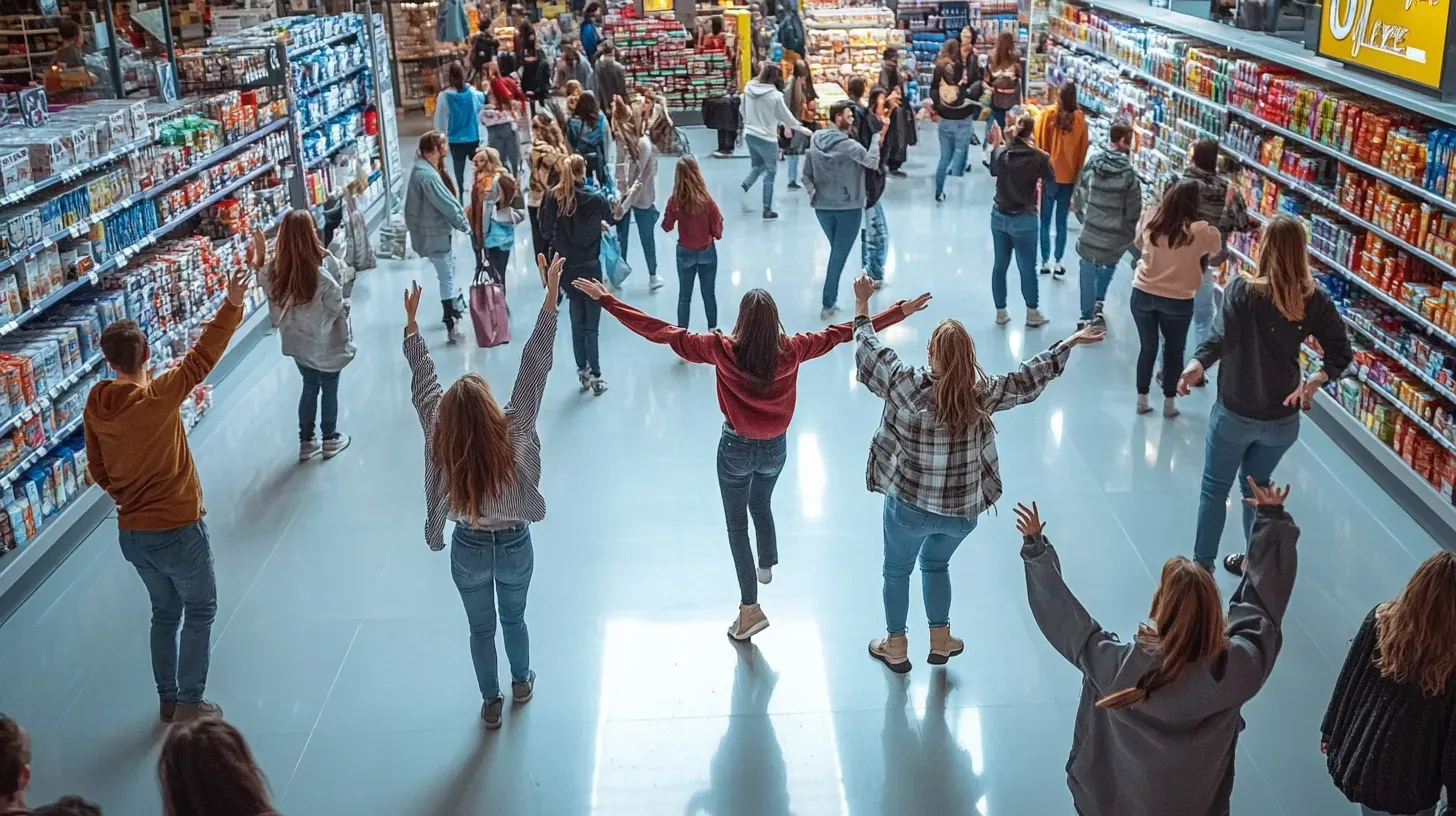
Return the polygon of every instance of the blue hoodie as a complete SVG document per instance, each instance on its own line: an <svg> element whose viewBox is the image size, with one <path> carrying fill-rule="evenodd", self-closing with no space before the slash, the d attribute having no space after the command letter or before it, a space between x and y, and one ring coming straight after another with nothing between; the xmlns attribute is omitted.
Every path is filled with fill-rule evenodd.
<svg viewBox="0 0 1456 816"><path fill-rule="evenodd" d="M480 139L479 114L485 102L485 95L477 89L467 86L464 90L458 91L448 87L437 96L434 120L434 128L438 131L446 133L448 143L478 143Z"/></svg>
<svg viewBox="0 0 1456 816"><path fill-rule="evenodd" d="M596 124L592 128L587 128L580 118L571 118L568 123L568 141L573 150L584 156L593 153L599 154L604 161L606 153L605 144L607 137L607 124L605 116L599 113Z"/></svg>

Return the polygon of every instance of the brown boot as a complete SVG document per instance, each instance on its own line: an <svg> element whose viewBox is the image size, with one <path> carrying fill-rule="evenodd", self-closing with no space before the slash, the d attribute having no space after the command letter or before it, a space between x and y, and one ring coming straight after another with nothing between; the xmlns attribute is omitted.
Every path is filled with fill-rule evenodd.
<svg viewBox="0 0 1456 816"><path fill-rule="evenodd" d="M749 605L740 605L739 615L728 629L728 635L735 640L746 641L769 626L769 621L757 603Z"/></svg>
<svg viewBox="0 0 1456 816"><path fill-rule="evenodd" d="M950 626L930 628L930 651L926 662L935 665L942 665L948 662L948 658L960 655L964 649L964 643L959 639L952 637L950 633Z"/></svg>
<svg viewBox="0 0 1456 816"><path fill-rule="evenodd" d="M196 705L177 704L174 712L173 721L179 723L199 719L220 718L224 715L221 707L209 700L202 700Z"/></svg>
<svg viewBox="0 0 1456 816"><path fill-rule="evenodd" d="M163 723L171 724L174 720L177 705L175 701L160 701L159 710L159 720Z"/></svg>
<svg viewBox="0 0 1456 816"><path fill-rule="evenodd" d="M869 654L881 662L894 673L901 674L909 672L912 667L907 655L908 643L906 635L902 634L890 634L885 637L872 640L869 645Z"/></svg>

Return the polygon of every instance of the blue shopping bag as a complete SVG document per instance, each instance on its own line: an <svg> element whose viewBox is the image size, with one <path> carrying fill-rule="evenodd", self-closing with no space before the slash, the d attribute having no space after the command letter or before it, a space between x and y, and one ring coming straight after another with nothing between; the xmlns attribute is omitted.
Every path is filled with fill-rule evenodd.
<svg viewBox="0 0 1456 816"><path fill-rule="evenodd" d="M603 233L601 240L599 258L604 274L613 287L619 289L632 272L631 268L623 256L615 234L609 231Z"/></svg>

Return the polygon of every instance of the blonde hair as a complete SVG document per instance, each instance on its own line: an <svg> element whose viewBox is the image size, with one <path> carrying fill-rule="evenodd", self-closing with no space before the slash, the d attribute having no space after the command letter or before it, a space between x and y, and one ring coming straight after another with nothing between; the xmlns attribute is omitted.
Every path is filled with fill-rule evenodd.
<svg viewBox="0 0 1456 816"><path fill-rule="evenodd" d="M929 356L932 363L931 410L936 420L946 427L954 438L965 437L982 422L990 418L981 404L979 390L986 377L976 358L974 341L961 322L948 318L937 325L929 341Z"/></svg>
<svg viewBox="0 0 1456 816"><path fill-rule="evenodd" d="M577 102L584 91L582 84L576 80L569 80L565 86L565 106L568 116L574 115Z"/></svg>
<svg viewBox="0 0 1456 816"><path fill-rule="evenodd" d="M576 206L576 185L585 183L586 173L586 163L584 158L576 153L562 157L557 167L558 181L552 192L557 201L559 214L569 216L575 213Z"/></svg>
<svg viewBox="0 0 1456 816"><path fill-rule="evenodd" d="M1263 229L1258 267L1258 276L1251 281L1253 290L1271 298L1277 310L1290 322L1303 321L1306 300L1316 287L1309 270L1307 247L1308 235L1302 223L1294 217L1276 214Z"/></svg>
<svg viewBox="0 0 1456 816"><path fill-rule="evenodd" d="M637 116L625 101L618 97L613 100L612 130L619 147L625 150L633 161L640 160L642 151L640 140L643 134L643 130Z"/></svg>
<svg viewBox="0 0 1456 816"><path fill-rule="evenodd" d="M503 167L498 150L489 146L481 146L472 157L472 162L477 173L494 174L501 171Z"/></svg>
<svg viewBox="0 0 1456 816"><path fill-rule="evenodd" d="M1456 553L1439 551L1423 562L1394 601L1383 605L1376 612L1378 652L1376 663L1382 676L1397 682L1417 683L1426 696L1436 696L1443 692L1456 674Z"/></svg>
<svg viewBox="0 0 1456 816"><path fill-rule="evenodd" d="M418 149L421 158L428 152L439 151L448 151L448 141L446 135L438 131L430 130L420 137ZM443 168L443 161L437 165L432 165L450 193L459 196L455 185Z"/></svg>
<svg viewBox="0 0 1456 816"><path fill-rule="evenodd" d="M544 143L565 151L569 150L569 146L558 121L555 116L545 113L538 113L532 119L532 141Z"/></svg>
<svg viewBox="0 0 1456 816"><path fill-rule="evenodd" d="M481 506L485 501L498 499L513 482L515 473L515 448L509 433L508 421L483 378L474 373L468 373L451 385L440 398L430 453L435 464L441 468L451 512L472 526L479 520Z"/></svg>

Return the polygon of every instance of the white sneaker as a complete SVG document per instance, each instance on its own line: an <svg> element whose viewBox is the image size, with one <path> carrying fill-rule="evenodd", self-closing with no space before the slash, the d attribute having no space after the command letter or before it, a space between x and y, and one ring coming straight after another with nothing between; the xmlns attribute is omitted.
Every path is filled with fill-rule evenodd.
<svg viewBox="0 0 1456 816"><path fill-rule="evenodd" d="M341 433L337 433L334 437L325 439L322 444L322 459L327 460L333 458L349 446L351 442L351 437L347 434Z"/></svg>
<svg viewBox="0 0 1456 816"><path fill-rule="evenodd" d="M832 320L839 311L839 307L835 306L821 308L821 320Z"/></svg>
<svg viewBox="0 0 1456 816"><path fill-rule="evenodd" d="M996 319L995 321L997 325L1007 325L1010 321L1009 313L1007 309L996 309Z"/></svg>
<svg viewBox="0 0 1456 816"><path fill-rule="evenodd" d="M1026 326L1029 328L1037 328L1046 325L1049 321L1037 308L1028 308L1026 314Z"/></svg>
<svg viewBox="0 0 1456 816"><path fill-rule="evenodd" d="M1139 394L1137 398L1136 410L1138 414L1146 414L1152 411L1148 395L1144 394Z"/></svg>
<svg viewBox="0 0 1456 816"><path fill-rule="evenodd" d="M321 443L315 438L311 438L307 440L301 440L299 452L299 461L304 462L308 461L315 456L320 454L323 449Z"/></svg>
<svg viewBox="0 0 1456 816"><path fill-rule="evenodd" d="M752 187L745 188L739 187L742 189L741 206L744 212L751 212L762 209L761 203L761 199L755 200Z"/></svg>
<svg viewBox="0 0 1456 816"><path fill-rule="evenodd" d="M1054 261L1052 264L1052 271L1055 279L1062 279L1066 273L1066 269L1060 261Z"/></svg>
<svg viewBox="0 0 1456 816"><path fill-rule="evenodd" d="M580 391L585 392L591 388L592 382L592 378L588 371L583 369L577 371L579 381Z"/></svg>
<svg viewBox="0 0 1456 816"><path fill-rule="evenodd" d="M1043 262L1039 267L1039 273L1043 275L1051 274L1052 270L1051 264L1047 262Z"/></svg>
<svg viewBox="0 0 1456 816"><path fill-rule="evenodd" d="M1179 416L1180 412L1176 405L1176 398L1170 397L1165 397L1163 407L1163 416L1170 419Z"/></svg>
<svg viewBox="0 0 1456 816"><path fill-rule="evenodd" d="M873 289L876 291L882 290L885 285L885 281L881 278L873 280Z"/></svg>
<svg viewBox="0 0 1456 816"><path fill-rule="evenodd" d="M599 396L608 390L608 385L606 380L598 376L599 377L592 377L590 381L590 387L594 396Z"/></svg>
<svg viewBox="0 0 1456 816"><path fill-rule="evenodd" d="M649 290L654 292L663 287L664 283L661 277L657 275L651 275L649 278Z"/></svg>
<svg viewBox="0 0 1456 816"><path fill-rule="evenodd" d="M447 342L450 344L456 344L460 342L465 338L458 321L457 323L449 328L447 334Z"/></svg>
<svg viewBox="0 0 1456 816"><path fill-rule="evenodd" d="M771 567L765 568L761 567L756 570L758 582L766 585L771 583L773 576Z"/></svg>

